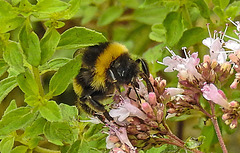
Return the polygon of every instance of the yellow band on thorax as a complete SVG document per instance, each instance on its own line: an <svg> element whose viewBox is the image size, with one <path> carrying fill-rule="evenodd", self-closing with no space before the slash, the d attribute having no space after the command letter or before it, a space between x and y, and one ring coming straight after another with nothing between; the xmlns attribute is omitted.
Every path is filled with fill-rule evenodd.
<svg viewBox="0 0 240 153"><path fill-rule="evenodd" d="M96 61L95 66L95 73L92 84L90 85L96 89L101 89L105 88L106 74L107 69L110 67L111 62L112 62L118 58L121 55L128 52L127 48L125 46L118 43L110 43L107 47L99 56Z"/></svg>

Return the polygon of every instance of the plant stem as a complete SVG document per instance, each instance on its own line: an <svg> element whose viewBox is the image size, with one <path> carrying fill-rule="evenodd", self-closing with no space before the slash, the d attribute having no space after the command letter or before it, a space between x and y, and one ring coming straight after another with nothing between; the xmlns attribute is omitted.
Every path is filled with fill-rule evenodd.
<svg viewBox="0 0 240 153"><path fill-rule="evenodd" d="M44 153L62 153L59 151L52 150L45 148L43 148L39 146L38 145L35 149L34 147L34 151Z"/></svg>
<svg viewBox="0 0 240 153"><path fill-rule="evenodd" d="M173 134L169 133L168 134L168 135L172 141L175 141L173 142L170 141L166 143L171 144L178 146L182 148L190 151L196 153L203 153L197 149L190 149L186 147L184 141L183 141Z"/></svg>
<svg viewBox="0 0 240 153"><path fill-rule="evenodd" d="M213 102L210 102L211 112L212 110L212 115L211 119L215 129L219 142L222 149L223 153L228 153L227 149L224 143L223 138L221 134L221 133L218 123L217 119L215 115L214 104Z"/></svg>
<svg viewBox="0 0 240 153"><path fill-rule="evenodd" d="M44 96L44 92L41 81L38 68L37 68L33 66L32 65L32 69L34 76L34 77L37 83L39 89L39 93L42 98Z"/></svg>
<svg viewBox="0 0 240 153"><path fill-rule="evenodd" d="M186 147L185 148L185 144L184 146L185 142L172 133L170 129L167 124L163 121L162 123L165 129L168 131L166 135L170 138L169 140L171 141L166 141L166 143L178 146L179 147L190 151L196 153L203 153L197 149L190 149Z"/></svg>

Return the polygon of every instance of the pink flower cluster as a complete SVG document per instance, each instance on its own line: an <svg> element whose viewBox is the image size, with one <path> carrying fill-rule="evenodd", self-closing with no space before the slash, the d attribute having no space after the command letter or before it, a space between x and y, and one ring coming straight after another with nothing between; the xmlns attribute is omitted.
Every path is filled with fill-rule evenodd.
<svg viewBox="0 0 240 153"><path fill-rule="evenodd" d="M223 91L216 86L222 87L229 81L228 79L235 73L235 79L229 88L236 89L238 84L240 80L240 32L239 34L240 26L240 22L233 22L230 18L229 20L238 28L233 32L237 35L238 39L226 35L226 32L229 25L227 23L225 30L219 32L215 30L213 36L211 34L208 23L207 26L209 33L209 37L203 40L202 43L209 48L209 55L205 55L201 64L200 59L196 57L199 55L196 53L191 54L186 52L186 48L183 48L185 59L177 55L171 50L167 48L172 55L171 57L165 57L162 62L157 62L168 67L163 71L167 72L178 71L179 87L183 89L182 95L178 96L174 99L167 103L168 108L168 112L173 115L168 116L178 116L184 113L190 109L197 109L203 112L211 118L210 114L202 108L200 100L201 94L209 103L213 103L222 107L223 114L222 118L226 124L230 124L230 128L235 128L240 115L240 111L239 102L235 101L229 102L226 97ZM229 57L230 61L226 61Z"/></svg>

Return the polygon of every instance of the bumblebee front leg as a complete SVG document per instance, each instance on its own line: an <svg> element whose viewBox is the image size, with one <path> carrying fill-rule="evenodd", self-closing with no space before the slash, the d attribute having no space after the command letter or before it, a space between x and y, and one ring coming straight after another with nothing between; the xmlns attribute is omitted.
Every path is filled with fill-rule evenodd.
<svg viewBox="0 0 240 153"><path fill-rule="evenodd" d="M154 90L153 86L150 81L149 79L150 75L148 65L144 59L137 59L136 61L137 63L141 63L142 68L143 72L144 73L140 73L140 75L144 80L147 84L148 92L152 92L150 91L154 92Z"/></svg>

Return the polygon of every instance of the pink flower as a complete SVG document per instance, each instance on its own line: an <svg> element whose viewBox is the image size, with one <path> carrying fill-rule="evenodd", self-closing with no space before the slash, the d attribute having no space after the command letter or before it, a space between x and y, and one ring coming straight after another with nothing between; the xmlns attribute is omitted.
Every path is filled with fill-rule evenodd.
<svg viewBox="0 0 240 153"><path fill-rule="evenodd" d="M82 122L90 122L94 124L96 124L103 123L96 117L88 117L91 119L87 120L79 120Z"/></svg>
<svg viewBox="0 0 240 153"><path fill-rule="evenodd" d="M175 70L180 72L182 71L186 71L198 79L202 78L201 77L201 76L197 71L196 66L199 64L200 60L198 57L197 59L198 53L193 53L191 56L186 53L186 49L184 46L183 48L185 55L186 58L183 58L177 55L171 50L167 48L168 50L172 55L171 57L168 56L163 59L163 62L159 62L159 61L157 62L166 66L169 66L163 71L166 72L171 72L175 71Z"/></svg>
<svg viewBox="0 0 240 153"><path fill-rule="evenodd" d="M183 89L179 88L167 88L166 91L167 92L169 93L171 97L175 96L179 94L181 94L185 91Z"/></svg>
<svg viewBox="0 0 240 153"><path fill-rule="evenodd" d="M208 100L210 100L219 105L227 109L229 108L229 104L227 100L226 101L225 96L223 92L224 91L222 91L218 89L217 88L214 84L210 83L212 84L205 84L201 90L203 93L203 97Z"/></svg>
<svg viewBox="0 0 240 153"><path fill-rule="evenodd" d="M232 40L228 40L225 44L225 46L223 47L230 49L235 52L235 51L239 51L240 49L240 44L237 42Z"/></svg>
<svg viewBox="0 0 240 153"><path fill-rule="evenodd" d="M109 153L126 153L120 148L114 148L113 147L112 152Z"/></svg>
<svg viewBox="0 0 240 153"><path fill-rule="evenodd" d="M202 42L202 43L210 49L209 51L211 59L216 59L218 63L224 63L226 61L227 57L226 53L222 46L224 42L223 37L224 39L225 33L226 32L228 25L226 28L223 34L222 33L222 37L220 36L219 38L217 35L217 31L214 31L214 35L212 39L211 33L209 28L209 24L207 24L207 26L209 34L209 38L204 39Z"/></svg>
<svg viewBox="0 0 240 153"><path fill-rule="evenodd" d="M110 138L112 136L108 135L106 138L106 148L109 149L116 147L115 146L114 142L112 142Z"/></svg>
<svg viewBox="0 0 240 153"><path fill-rule="evenodd" d="M123 103L117 108L115 109L111 109L109 113L111 117L116 118L120 122L124 121L128 116L136 116L141 119L143 120L147 119L147 115L144 113L139 109L135 106L131 104L129 99L124 99Z"/></svg>
<svg viewBox="0 0 240 153"><path fill-rule="evenodd" d="M135 149L128 138L126 129L125 127L121 127L119 128L115 126L110 126L110 132L114 132L122 144L126 144L131 150L135 150ZM109 136L108 139L109 141Z"/></svg>

